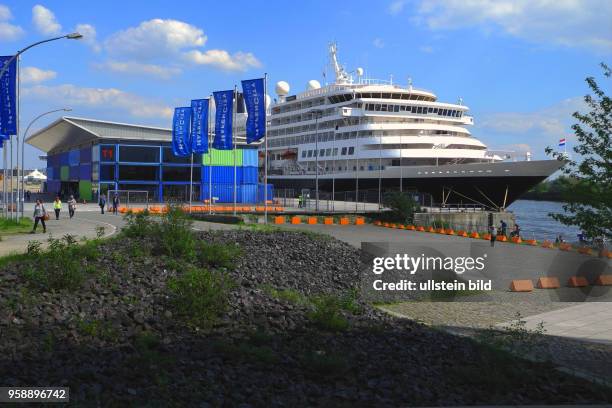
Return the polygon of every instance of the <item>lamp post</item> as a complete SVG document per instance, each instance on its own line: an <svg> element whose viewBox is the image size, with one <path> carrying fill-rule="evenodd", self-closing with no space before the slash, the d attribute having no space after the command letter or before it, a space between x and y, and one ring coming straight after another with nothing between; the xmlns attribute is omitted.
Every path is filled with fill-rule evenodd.
<svg viewBox="0 0 612 408"><path fill-rule="evenodd" d="M25 149L25 141L30 128L36 121L44 116L61 111L68 112L73 110L70 108L62 108L45 112L39 115L32 120L28 125L23 135L21 142L21 196L17 199L22 201L21 212L21 216L23 219L25 200L25 191L24 187L25 169L24 153ZM19 171L18 173L18 179L19 177Z"/></svg>
<svg viewBox="0 0 612 408"><path fill-rule="evenodd" d="M10 59L6 62L0 71L0 78L2 78L5 73L13 62L22 54L29 49L42 44L62 39L80 39L84 36L76 31L65 35L51 38L33 43L20 50ZM17 161L17 173L19 178L20 165L19 160L19 95L17 95L17 102L18 110L16 143L17 149L16 153ZM20 198L19 183L19 179L17 181L17 193L15 203L18 208ZM17 89L19 89L19 84L20 80L19 75L19 69L17 75L17 83L18 81ZM16 214L17 221L19 218L19 212L17 209ZM21 163L21 167L23 167L23 163ZM11 186L12 184L12 178L11 180ZM23 208L22 213L23 215Z"/></svg>
<svg viewBox="0 0 612 408"><path fill-rule="evenodd" d="M316 115L315 118L315 200L316 198L315 204L315 208L318 213L319 210L319 167L318 158L319 154L318 145L318 122L320 117L321 119L324 110L319 109L315 109L310 111L310 113Z"/></svg>

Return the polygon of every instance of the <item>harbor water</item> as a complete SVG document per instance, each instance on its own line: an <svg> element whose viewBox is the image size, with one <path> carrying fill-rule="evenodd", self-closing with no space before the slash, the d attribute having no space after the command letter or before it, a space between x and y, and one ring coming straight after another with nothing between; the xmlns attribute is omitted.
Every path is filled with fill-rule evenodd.
<svg viewBox="0 0 612 408"><path fill-rule="evenodd" d="M574 242L578 241L577 236L581 230L574 226L566 226L555 220L547 214L552 213L563 213L563 203L547 201L521 200L517 200L507 209L515 214L516 220L520 227L522 236L529 239L534 238L540 241L546 239L553 241L560 233L567 242Z"/></svg>

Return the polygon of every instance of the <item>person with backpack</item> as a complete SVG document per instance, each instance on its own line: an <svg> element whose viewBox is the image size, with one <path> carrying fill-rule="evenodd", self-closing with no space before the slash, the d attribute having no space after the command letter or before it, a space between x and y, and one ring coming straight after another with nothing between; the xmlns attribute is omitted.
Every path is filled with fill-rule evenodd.
<svg viewBox="0 0 612 408"><path fill-rule="evenodd" d="M72 219L75 213L77 203L73 195L71 195L70 198L67 203L68 204L69 214L69 218Z"/></svg>
<svg viewBox="0 0 612 408"><path fill-rule="evenodd" d="M34 223L33 230L30 232L33 234L35 233L39 222L40 222L43 228L43 233L46 233L46 229L45 218L47 217L47 213L45 208L41 200L37 198L34 208L34 215L33 213Z"/></svg>
<svg viewBox="0 0 612 408"><path fill-rule="evenodd" d="M105 212L106 200L105 196L101 194L99 198L99 205L101 210L101 214L104 214Z"/></svg>
<svg viewBox="0 0 612 408"><path fill-rule="evenodd" d="M62 207L62 203L60 197L58 196L57 195L53 204L54 212L55 212L56 220L59 220L60 212Z"/></svg>

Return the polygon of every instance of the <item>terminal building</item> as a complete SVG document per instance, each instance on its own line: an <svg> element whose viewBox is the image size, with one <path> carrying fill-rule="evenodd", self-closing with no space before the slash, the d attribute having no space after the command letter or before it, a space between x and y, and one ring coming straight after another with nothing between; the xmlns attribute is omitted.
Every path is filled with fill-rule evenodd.
<svg viewBox="0 0 612 408"><path fill-rule="evenodd" d="M209 154L193 156L193 173L191 169L191 157L178 157L173 155L171 145L172 133L170 129L72 117L62 117L27 138L26 142L46 153L47 167L46 192L66 196L72 194L84 201L97 200L98 196L113 190L121 190L146 192L150 202L188 201L191 181L194 200L207 200L210 195L217 202L234 202L234 191L238 203L255 203L264 200L263 185L259 183L260 177L257 145L247 145L239 124L235 151L220 151L212 149ZM273 197L272 189L268 185L268 197ZM234 187L234 173L236 177L236 187ZM212 193L208 192L212 185Z"/></svg>

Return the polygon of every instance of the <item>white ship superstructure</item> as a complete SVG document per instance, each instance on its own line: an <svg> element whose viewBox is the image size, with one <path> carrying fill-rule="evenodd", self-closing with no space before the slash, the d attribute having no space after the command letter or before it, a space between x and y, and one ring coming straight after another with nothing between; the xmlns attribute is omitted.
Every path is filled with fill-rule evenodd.
<svg viewBox="0 0 612 408"><path fill-rule="evenodd" d="M411 81L403 86L387 81L364 78L364 69L358 68L351 74L337 61L337 44L329 44L330 63L335 74L334 83L323 86L316 80L309 80L306 91L289 96L289 85L282 80L276 84L277 100L271 106L268 133L268 153L270 181L280 187L312 188L315 179L323 190L345 191L372 188L387 189L405 189L437 194L440 186L444 204L449 198L470 197L462 200L480 201L473 198L474 188L464 194L459 189L462 179L472 178L476 184L478 177L490 178L500 176L520 176L519 188L508 191L517 179L492 194L497 200L490 198L484 190L477 196L493 208L505 206L525 189L525 183L533 184L529 177L541 179L549 175L557 165L546 161L546 166L533 164L532 169L539 168L531 175L518 167L506 169L500 174L503 157L487 150L487 146L471 134L468 128L475 122L460 98L457 103L440 102L433 92L411 86ZM424 188L423 179L450 177L454 182L433 181L428 188Z"/></svg>

